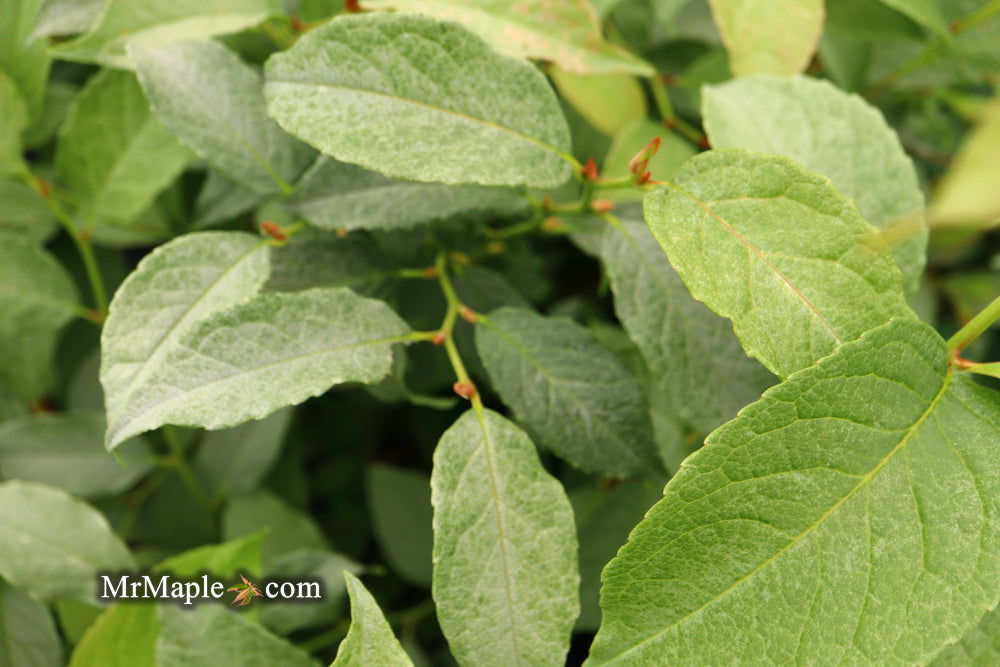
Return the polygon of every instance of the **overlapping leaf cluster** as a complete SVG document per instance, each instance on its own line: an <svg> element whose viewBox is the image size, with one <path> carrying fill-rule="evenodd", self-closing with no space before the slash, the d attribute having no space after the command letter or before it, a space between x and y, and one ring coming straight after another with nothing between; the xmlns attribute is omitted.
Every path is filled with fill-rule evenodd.
<svg viewBox="0 0 1000 667"><path fill-rule="evenodd" d="M1000 61L1000 2L782 0L473 2L193 0L0 0L0 661L18 665L262 664L406 665L455 659L461 665L859 663L967 664L995 657L1000 579L1000 394L975 378L999 376L989 326L1000 317L996 260L998 113L988 94ZM186 576L206 571L231 582L247 616L216 605L98 604L98 572L142 570ZM309 604L260 599L260 577L320 579L325 599Z"/></svg>

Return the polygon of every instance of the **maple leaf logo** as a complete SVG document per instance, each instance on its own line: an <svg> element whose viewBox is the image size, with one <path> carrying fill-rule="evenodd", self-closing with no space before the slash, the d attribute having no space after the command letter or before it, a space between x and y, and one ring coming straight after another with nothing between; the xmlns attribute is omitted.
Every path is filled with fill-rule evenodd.
<svg viewBox="0 0 1000 667"><path fill-rule="evenodd" d="M260 590L250 581L245 576L240 575L243 583L226 589L230 591L238 592L230 604L240 606L244 606L250 603L255 598L261 596Z"/></svg>

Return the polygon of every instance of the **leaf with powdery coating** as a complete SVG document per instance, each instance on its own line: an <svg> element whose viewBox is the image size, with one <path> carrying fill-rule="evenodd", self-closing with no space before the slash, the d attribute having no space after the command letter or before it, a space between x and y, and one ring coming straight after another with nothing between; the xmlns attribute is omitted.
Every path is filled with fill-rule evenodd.
<svg viewBox="0 0 1000 667"><path fill-rule="evenodd" d="M409 340L408 327L384 302L362 297L346 288L315 289L294 293L264 293L246 303L216 313L196 324L177 340L108 429L109 448L129 437L168 423L212 429L224 428L265 417L280 408L299 403L343 382L373 383L383 378L390 369L392 344Z"/></svg>
<svg viewBox="0 0 1000 667"><path fill-rule="evenodd" d="M286 130L341 161L357 164L391 177L458 184L557 186L570 178L570 134L556 98L544 76L531 64L494 53L481 39L460 26L417 15L364 14L337 18L305 34L292 48L269 58L265 69L268 112Z"/></svg>
<svg viewBox="0 0 1000 667"><path fill-rule="evenodd" d="M577 546L572 509L561 485L545 471L528 436L508 420L493 411L480 409L480 414L470 409L443 435L435 451L432 478L432 502L434 506L434 557L433 592L439 623L459 664L546 665L563 666L574 621L579 612Z"/></svg>
<svg viewBox="0 0 1000 667"><path fill-rule="evenodd" d="M501 52L514 57L527 57L553 62L565 71L584 74L597 73L626 72L650 77L656 72L651 65L620 46L603 39L598 16L589 0L551 0L528 2L511 2L507 0L365 0L365 8L390 8L403 11L416 12L460 23L476 33Z"/></svg>
<svg viewBox="0 0 1000 667"><path fill-rule="evenodd" d="M743 148L786 155L810 169L830 178L837 190L855 201L862 216L878 228L894 227L906 232L893 248L893 256L903 275L905 292L911 296L919 287L926 260L927 231L923 222L924 199L912 160L906 155L897 136L877 109L858 96L846 93L827 82L806 77L781 77L761 76L738 79L702 89L702 108L706 132L714 149Z"/></svg>
<svg viewBox="0 0 1000 667"><path fill-rule="evenodd" d="M260 75L222 44L212 41L175 43L161 48L130 47L130 53L135 63L140 82L154 112L171 132L210 164L240 184L261 195L280 191L291 192L291 184L314 158L315 152L287 134L267 116Z"/></svg>
<svg viewBox="0 0 1000 667"><path fill-rule="evenodd" d="M715 22L729 55L729 68L735 76L763 73L791 75L803 71L809 63L816 49L822 32L825 12L823 0L709 0Z"/></svg>
<svg viewBox="0 0 1000 667"><path fill-rule="evenodd" d="M805 169L787 157L737 150L704 152L688 161L674 183L646 194L644 212L648 225L692 295L717 313L733 321L734 330L745 350L781 378L810 365L839 345L895 317L915 317L904 299L900 272L872 226L859 215L855 204L835 190L829 180Z"/></svg>
<svg viewBox="0 0 1000 667"><path fill-rule="evenodd" d="M152 374L161 368L168 353L192 326L214 312L247 300L257 292L268 276L268 248L258 237L240 232L206 232L182 236L158 248L144 258L116 292L102 334L101 383L104 389L109 434L120 429ZM111 447L123 440L116 439Z"/></svg>
<svg viewBox="0 0 1000 667"><path fill-rule="evenodd" d="M351 605L351 627L338 649L337 655L331 667L366 667L370 665L412 667L412 662L394 635L375 599L359 580L349 572L345 571L344 575Z"/></svg>
<svg viewBox="0 0 1000 667"><path fill-rule="evenodd" d="M591 650L590 664L786 664L926 664L938 651L966 635L1000 599L1000 405L997 395L951 369L945 342L928 324L907 320L895 320L868 333L776 387L708 437L704 447L688 459L603 574L602 607L604 621Z"/></svg>

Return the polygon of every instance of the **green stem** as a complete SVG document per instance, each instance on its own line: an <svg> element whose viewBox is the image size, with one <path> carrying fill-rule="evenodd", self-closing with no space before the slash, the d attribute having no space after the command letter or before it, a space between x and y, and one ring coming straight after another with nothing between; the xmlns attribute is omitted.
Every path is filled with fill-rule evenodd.
<svg viewBox="0 0 1000 667"><path fill-rule="evenodd" d="M298 646L306 652L311 653L335 644L345 637L350 627L350 621L346 619L341 619L330 629L305 641L301 642Z"/></svg>
<svg viewBox="0 0 1000 667"><path fill-rule="evenodd" d="M123 541L128 541L129 537L143 505L161 483L168 477L171 472L169 468L161 468L146 477L136 490L128 495L128 506L118 527L117 532Z"/></svg>
<svg viewBox="0 0 1000 667"><path fill-rule="evenodd" d="M683 136L698 146L702 146L704 142L704 135L682 118L677 115L671 103L665 85L657 74L647 79L656 105L662 120L668 128L675 129Z"/></svg>
<svg viewBox="0 0 1000 667"><path fill-rule="evenodd" d="M949 351L956 355L975 340L993 324L1000 319L1000 297L998 297L966 324L947 341L947 347Z"/></svg>
<svg viewBox="0 0 1000 667"><path fill-rule="evenodd" d="M161 429L171 455L170 466L175 469L182 479L197 503L212 523L213 513L206 493L186 461L184 450L175 428L169 425L165 425Z"/></svg>

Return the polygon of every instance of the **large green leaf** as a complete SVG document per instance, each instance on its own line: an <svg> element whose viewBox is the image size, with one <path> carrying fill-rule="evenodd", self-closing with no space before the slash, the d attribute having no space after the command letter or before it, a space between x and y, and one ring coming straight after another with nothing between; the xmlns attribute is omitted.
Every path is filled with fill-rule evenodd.
<svg viewBox="0 0 1000 667"><path fill-rule="evenodd" d="M554 94L545 79L533 66L492 52L479 38L457 25L419 16L375 14L340 17L304 35L292 48L269 59L266 68L268 111L283 127L333 157L403 179L461 184L557 186L570 177L569 132Z"/></svg>
<svg viewBox="0 0 1000 667"><path fill-rule="evenodd" d="M1000 98L985 108L976 127L967 138L955 158L949 171L938 187L929 212L932 224L986 227L1000 224L1000 193L995 182L997 155L1000 150Z"/></svg>
<svg viewBox="0 0 1000 667"><path fill-rule="evenodd" d="M112 448L126 438L169 423L215 429L234 426L250 420L263 418L280 408L299 403L342 382L374 383L390 372L392 344L408 340L408 326L383 302L362 297L346 288L316 289L295 293L266 293L231 309L214 314L188 330L166 354L109 427L108 442Z"/></svg>
<svg viewBox="0 0 1000 667"><path fill-rule="evenodd" d="M187 330L213 312L249 299L266 279L268 271L267 247L255 236L236 232L205 232L186 235L161 246L144 258L116 292L102 334L101 382L104 389L109 427L109 444L116 445L124 439L110 436L120 431L148 386L149 378L161 369L169 352Z"/></svg>
<svg viewBox="0 0 1000 667"><path fill-rule="evenodd" d="M729 55L729 66L734 75L741 76L760 73L779 74L793 74L803 71L809 63L817 46L823 28L824 10L823 0L709 0L714 18Z"/></svg>
<svg viewBox="0 0 1000 667"><path fill-rule="evenodd" d="M370 665L376 665L388 667L401 666L413 666L412 662L394 635L377 602L360 581L348 571L344 575L351 604L351 625L347 635L339 647L336 658L330 667L366 667Z"/></svg>
<svg viewBox="0 0 1000 667"><path fill-rule="evenodd" d="M323 157L303 177L289 202L294 210L312 224L323 229L390 229L403 228L469 211L484 211L505 215L526 211L527 201L514 190L470 185L457 186L390 179L378 173Z"/></svg>
<svg viewBox="0 0 1000 667"><path fill-rule="evenodd" d="M560 484L545 471L528 436L498 413L469 410L442 436L434 453L432 500L434 507L434 558L433 593L439 622L454 655L461 664L563 665L574 621L579 611L578 596L577 544L572 510Z"/></svg>
<svg viewBox="0 0 1000 667"><path fill-rule="evenodd" d="M42 0L39 8L37 20L31 36L35 38L84 33L100 15L107 0Z"/></svg>
<svg viewBox="0 0 1000 667"><path fill-rule="evenodd" d="M292 508L269 491L256 490L251 492L235 496L228 500L222 518L222 531L226 540L233 540L241 536L252 535L263 528L268 531L263 547L264 564L270 564L283 555L300 550L321 550L327 548L327 543L316 523L308 516Z"/></svg>
<svg viewBox="0 0 1000 667"><path fill-rule="evenodd" d="M79 496L108 496L125 491L154 467L155 459L147 442L137 439L121 445L119 462L105 450L103 440L106 423L103 414L92 412L64 412L56 414L32 414L4 423L0 428L0 472L4 478L29 480L60 488Z"/></svg>
<svg viewBox="0 0 1000 667"><path fill-rule="evenodd" d="M384 465L373 465L368 468L366 491L373 529L383 552L390 565L405 579L422 586L430 586L432 576L432 515L430 479L425 473Z"/></svg>
<svg viewBox="0 0 1000 667"><path fill-rule="evenodd" d="M653 67L620 46L604 40L597 14L588 0L553 0L544 3L536 2L514 3L503 0L366 0L365 8L388 8L425 14L460 23L480 36L501 52L514 57L527 57L553 62L567 72L586 73L629 72L645 76L654 74Z"/></svg>
<svg viewBox="0 0 1000 667"><path fill-rule="evenodd" d="M63 656L62 643L49 610L44 604L0 580L0 664L16 667L60 667L65 664Z"/></svg>
<svg viewBox="0 0 1000 667"><path fill-rule="evenodd" d="M216 667L315 667L317 663L299 648L273 635L256 623L219 605L210 604L182 610L174 606L160 606L157 610L161 629L156 644L156 667L191 667L195 665L210 665Z"/></svg>
<svg viewBox="0 0 1000 667"><path fill-rule="evenodd" d="M0 575L13 585L41 599L70 598L93 604L97 592L96 579L98 571L111 571L135 568L135 564L129 552L112 530L104 516L90 506L60 490L29 482L9 481L0 484L0 533L5 537L0 542Z"/></svg>
<svg viewBox="0 0 1000 667"><path fill-rule="evenodd" d="M878 110L856 95L849 95L827 82L805 77L751 77L704 88L702 95L703 118L713 148L744 148L787 155L808 168L830 178L837 190L855 201L862 216L878 228L896 224L908 226L903 239L893 250L893 255L904 276L904 285L909 295L917 290L924 267L927 235L922 218L924 199L912 161L905 153L898 138Z"/></svg>
<svg viewBox="0 0 1000 667"><path fill-rule="evenodd" d="M0 176L16 175L25 171L26 167L23 160L23 149L22 134L28 124L28 112L23 98L14 81L0 69Z"/></svg>
<svg viewBox="0 0 1000 667"><path fill-rule="evenodd" d="M568 319L544 317L524 308L503 307L482 317L476 328L476 347L494 387L538 441L581 469L620 478L636 474L656 465L656 457L646 399L638 383L610 351L600 345L586 329Z"/></svg>
<svg viewBox="0 0 1000 667"><path fill-rule="evenodd" d="M924 664L944 646L964 636L1000 598L1000 494L1000 403L999 396L951 370L944 340L926 324L899 319L870 332L771 390L708 438L704 447L688 459L615 559L605 568L601 602L605 620L592 648L590 664L782 662L869 664Z"/></svg>
<svg viewBox="0 0 1000 667"><path fill-rule="evenodd" d="M58 229L58 222L43 200L29 187L20 180L0 179L0 199L3 203L0 213L0 233L9 232L26 239L45 243Z"/></svg>
<svg viewBox="0 0 1000 667"><path fill-rule="evenodd" d="M59 332L78 310L76 290L69 276L56 260L46 250L29 239L6 234L0 244L0 312L4 313L0 322L0 383L6 384L25 399L36 399L48 388L53 376L52 362Z"/></svg>
<svg viewBox="0 0 1000 667"><path fill-rule="evenodd" d="M27 107L29 119L41 121L43 103L50 66L50 61L45 40L36 39L32 35L41 0L0 0L0 26L3 26L3 35L0 39L0 69L13 80Z"/></svg>
<svg viewBox="0 0 1000 667"><path fill-rule="evenodd" d="M648 365L651 373L654 392L665 399L670 413L681 417L703 435L734 416L739 409L755 400L775 379L765 368L744 353L728 322L691 297L645 225L627 221L619 227L605 229L601 252L614 296L615 311Z"/></svg>
<svg viewBox="0 0 1000 667"><path fill-rule="evenodd" d="M342 238L335 234L316 230L305 229L295 234L285 245L271 249L271 272L264 289L270 291L292 292L315 287L349 287L358 292L370 296L383 295L388 289L387 281L395 272L386 256L370 238L363 234L351 234Z"/></svg>
<svg viewBox="0 0 1000 667"><path fill-rule="evenodd" d="M59 133L55 162L56 177L69 191L69 198L75 206L79 220L89 228L98 222L125 224L131 222L152 203L156 195L178 176L190 158L190 152L177 142L151 112L139 84L130 72L105 70L95 75L76 99Z"/></svg>
<svg viewBox="0 0 1000 667"><path fill-rule="evenodd" d="M834 189L829 180L807 170L788 158L740 150L706 152L688 161L674 183L649 193L644 200L645 219L674 267L694 297L731 320L745 350L782 378L810 365L839 345L894 317L914 317L903 296L901 276L881 238L859 214L853 203Z"/></svg>
<svg viewBox="0 0 1000 667"><path fill-rule="evenodd" d="M886 5L891 7L908 16L917 22L943 35L949 34L948 7L949 3L945 0L880 0Z"/></svg>
<svg viewBox="0 0 1000 667"><path fill-rule="evenodd" d="M130 49L143 88L155 113L170 131L214 167L242 185L256 192L266 194L282 189L290 192L290 185L313 159L314 152L285 133L267 116L260 75L220 43L212 41L192 42L188 41L157 48L134 47Z"/></svg>
<svg viewBox="0 0 1000 667"><path fill-rule="evenodd" d="M128 43L152 47L158 47L181 40L194 40L237 31L259 23L271 15L279 13L280 9L276 0L215 0L209 4L201 0L150 0L144 3L132 0L108 0L102 11L88 31L76 39L56 45L52 53L57 58L99 63L121 68L129 68L132 64L125 50Z"/></svg>
<svg viewBox="0 0 1000 667"><path fill-rule="evenodd" d="M614 136L619 130L628 125L646 119L647 109L645 93L642 87L634 77L621 73L584 75L571 73L553 66L546 71L563 99L571 104L576 111L598 130L607 135Z"/></svg>

